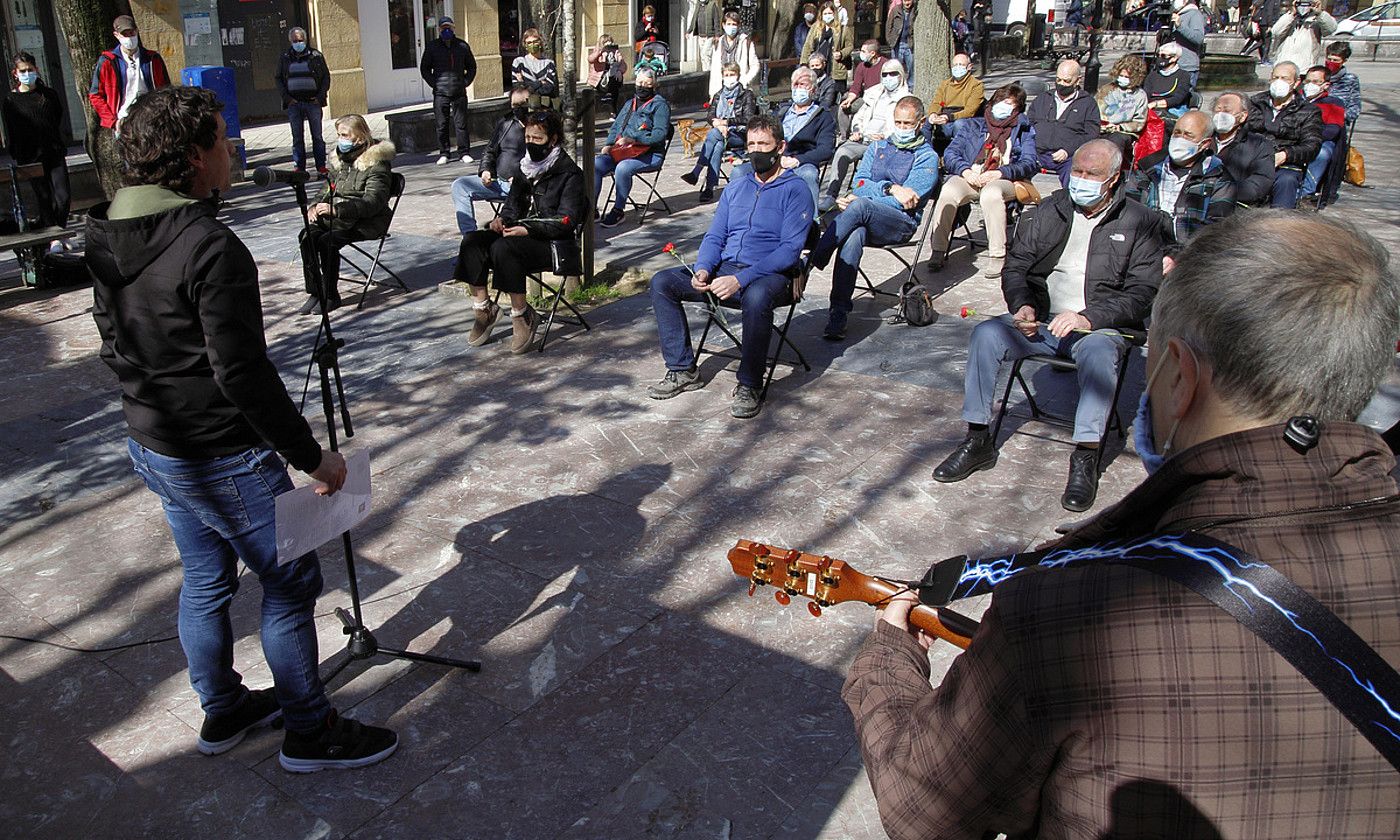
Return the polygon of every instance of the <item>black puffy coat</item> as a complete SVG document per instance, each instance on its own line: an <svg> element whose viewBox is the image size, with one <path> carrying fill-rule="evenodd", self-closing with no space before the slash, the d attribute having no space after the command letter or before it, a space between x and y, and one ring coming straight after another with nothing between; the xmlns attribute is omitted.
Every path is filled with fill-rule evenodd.
<svg viewBox="0 0 1400 840"><path fill-rule="evenodd" d="M1247 127L1252 134L1266 136L1272 139L1276 151L1284 151L1285 157L1284 166L1305 167L1315 158L1321 149L1323 128L1320 109L1297 94L1276 114L1268 91L1250 97Z"/></svg>
<svg viewBox="0 0 1400 840"><path fill-rule="evenodd" d="M432 86L435 95L453 97L464 95L466 90L473 82L477 73L477 67L471 47L462 39L454 37L449 43L437 37L427 44L420 65L420 74L426 84Z"/></svg>
<svg viewBox="0 0 1400 840"><path fill-rule="evenodd" d="M1163 242L1159 214L1124 196L1121 188L1091 234L1085 274L1085 308L1081 313L1094 328L1139 328L1148 315L1162 278ZM1010 313L1026 305L1034 306L1039 320L1048 320L1051 309L1047 278L1057 263L1069 237L1071 214L1077 212L1066 190L1058 190L1045 199L1027 221L1023 220L1005 259L1002 288Z"/></svg>
<svg viewBox="0 0 1400 840"><path fill-rule="evenodd" d="M557 160L535 180L528 179L523 171L514 179L501 211L501 217L508 224L522 223L533 238L549 240L572 239L583 221L588 203L583 173L575 161L562 150Z"/></svg>
<svg viewBox="0 0 1400 840"><path fill-rule="evenodd" d="M1251 206L1265 206L1272 192L1275 172L1273 143L1270 138L1253 135L1246 128L1242 128L1238 136L1217 153L1226 169L1227 183L1219 195L1220 198Z"/></svg>

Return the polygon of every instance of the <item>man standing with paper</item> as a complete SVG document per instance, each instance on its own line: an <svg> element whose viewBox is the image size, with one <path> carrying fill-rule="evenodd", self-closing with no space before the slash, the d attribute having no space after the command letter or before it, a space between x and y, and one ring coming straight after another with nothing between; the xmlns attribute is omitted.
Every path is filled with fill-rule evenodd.
<svg viewBox="0 0 1400 840"><path fill-rule="evenodd" d="M321 493L334 494L346 480L345 459L319 446L267 356L254 258L234 233L216 218L218 194L230 184L230 153L220 103L210 91L179 86L151 92L132 104L119 146L128 185L107 205L93 209L88 228L88 262L95 279L93 314L102 337L101 357L120 377L133 466L161 501L184 567L177 625L194 686L206 716L196 746L209 756L232 750L249 730L284 716L286 733L279 761L290 772L365 766L386 758L398 747L395 733L336 716L319 677L313 607L323 587L318 558L313 551L279 566L275 541L274 498L293 488L282 458L321 483ZM239 560L258 576L263 589L261 642L276 689L249 690L234 667L229 605L237 589Z"/></svg>

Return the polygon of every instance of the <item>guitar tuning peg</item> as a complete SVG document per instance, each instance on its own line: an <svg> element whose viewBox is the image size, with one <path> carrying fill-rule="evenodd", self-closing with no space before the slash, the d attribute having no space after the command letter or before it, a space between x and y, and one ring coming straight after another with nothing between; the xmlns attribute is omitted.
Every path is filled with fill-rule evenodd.
<svg viewBox="0 0 1400 840"><path fill-rule="evenodd" d="M815 617L820 617L822 611L820 606L815 601L808 601L807 606L810 613Z"/></svg>
<svg viewBox="0 0 1400 840"><path fill-rule="evenodd" d="M791 603L791 598L785 591L779 590L774 593L777 602L785 606Z"/></svg>
<svg viewBox="0 0 1400 840"><path fill-rule="evenodd" d="M751 598L755 593L757 588L757 583L751 582L748 588L748 594Z"/></svg>

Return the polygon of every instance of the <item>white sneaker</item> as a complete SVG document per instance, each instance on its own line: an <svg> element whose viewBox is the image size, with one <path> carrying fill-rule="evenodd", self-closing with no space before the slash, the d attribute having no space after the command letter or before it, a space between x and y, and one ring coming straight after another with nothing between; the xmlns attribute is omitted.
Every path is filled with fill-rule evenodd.
<svg viewBox="0 0 1400 840"><path fill-rule="evenodd" d="M449 161L448 155L442 155L436 161L437 165L446 165Z"/></svg>
<svg viewBox="0 0 1400 840"><path fill-rule="evenodd" d="M470 166L476 162L475 158L469 154L463 153L461 160L462 164Z"/></svg>

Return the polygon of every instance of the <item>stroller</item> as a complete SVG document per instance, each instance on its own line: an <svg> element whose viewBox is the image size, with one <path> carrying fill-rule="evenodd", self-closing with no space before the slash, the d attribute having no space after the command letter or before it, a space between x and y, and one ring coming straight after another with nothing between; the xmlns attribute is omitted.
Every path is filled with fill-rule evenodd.
<svg viewBox="0 0 1400 840"><path fill-rule="evenodd" d="M655 40L643 43L634 68L634 72L639 69L646 68L652 69L658 78L664 75L669 71L670 47L665 41Z"/></svg>

